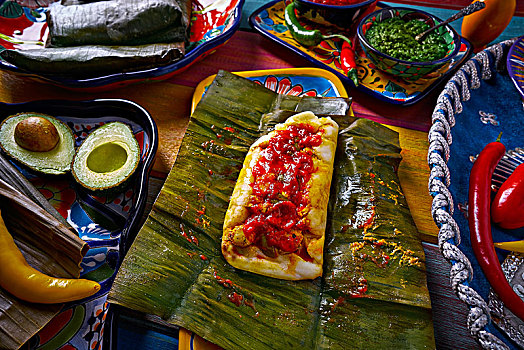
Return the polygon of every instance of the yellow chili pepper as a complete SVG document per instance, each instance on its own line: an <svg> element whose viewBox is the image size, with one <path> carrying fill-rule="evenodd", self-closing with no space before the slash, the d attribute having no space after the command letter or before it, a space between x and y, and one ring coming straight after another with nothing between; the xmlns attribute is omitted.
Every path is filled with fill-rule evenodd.
<svg viewBox="0 0 524 350"><path fill-rule="evenodd" d="M84 298L94 294L100 290L100 286L97 282L84 279L74 279L56 278L42 273L29 265L15 243L11 235L8 231L2 218L0 215L0 287L1 287L16 297L29 302L50 304L53 303L62 303Z"/></svg>
<svg viewBox="0 0 524 350"><path fill-rule="evenodd" d="M495 247L506 250L520 253L524 253L524 239L519 241L502 242L494 243Z"/></svg>

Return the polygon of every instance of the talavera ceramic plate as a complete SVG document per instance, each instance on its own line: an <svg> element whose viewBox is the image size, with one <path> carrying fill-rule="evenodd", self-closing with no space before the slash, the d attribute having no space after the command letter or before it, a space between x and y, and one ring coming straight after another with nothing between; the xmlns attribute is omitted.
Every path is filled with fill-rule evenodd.
<svg viewBox="0 0 524 350"><path fill-rule="evenodd" d="M94 196L75 183L71 174L56 176L45 176L34 173L12 162L39 190L88 244L90 248L81 263L81 277L98 281L102 288L97 294L82 301L67 304L59 314L28 342L28 349L101 349L106 319L109 309L106 299L118 267L130 243L136 234L146 204L149 173L152 166L158 143L158 133L155 123L147 111L140 106L130 101L115 99L101 99L89 101L70 101L46 100L15 104L0 103L0 122L10 115L23 112L36 112L51 115L61 120L72 130L75 140L75 147L78 147L91 131L108 122L119 121L130 126L138 142L141 152L140 162L137 169L128 185L118 192L104 196Z"/></svg>
<svg viewBox="0 0 524 350"><path fill-rule="evenodd" d="M523 98L524 100L524 36L517 39L510 49L507 58L507 66L508 72L515 86Z"/></svg>
<svg viewBox="0 0 524 350"><path fill-rule="evenodd" d="M368 60L356 39L357 60L359 83L358 89L379 99L397 105L410 105L419 101L435 89L442 88L442 84L451 77L458 67L470 57L472 50L471 45L467 40L462 39L460 50L456 57L450 65L428 76L413 82L408 82L380 71ZM296 53L317 66L331 71L344 82L353 85L352 81L344 75L340 62L341 41L326 40L316 47L312 49L301 46L292 37L284 22L284 7L292 0L274 0L257 9L249 18L249 23L257 32ZM388 6L379 2L377 8ZM307 29L312 27L306 25Z"/></svg>
<svg viewBox="0 0 524 350"><path fill-rule="evenodd" d="M146 81L155 81L168 79L181 69L189 66L209 54L228 40L239 27L241 12L244 0L193 0L190 42L183 58L171 64L155 68L101 76L95 76L84 79L73 79L56 76L45 76L23 70L0 59L0 69L8 70L22 76L76 90L93 91L103 91L117 88L134 83ZM24 50L34 48L41 48L46 39L48 34L45 14L47 5L58 0L30 0L20 1L0 0L0 50L9 49ZM22 3L28 7L21 6L18 2Z"/></svg>
<svg viewBox="0 0 524 350"><path fill-rule="evenodd" d="M466 62L449 81L440 95L432 117L433 122L429 134L429 145L428 160L430 169L429 190L433 198L432 215L439 229L439 247L444 257L451 262L450 277L454 291L469 306L468 329L484 349L518 349L524 347L524 320L520 320L507 309L491 290L491 286L483 272L472 250L467 214L469 175L475 158L487 144L494 141L502 133L501 141L508 151L505 158L524 146L524 130L521 126L524 115L521 96L514 86L506 68L506 56L515 40L508 40L485 49ZM510 286L524 300L524 256L498 249L496 251ZM493 224L491 229L494 242L516 241L524 238L524 228L513 230L504 230ZM492 179L494 186L497 176Z"/></svg>

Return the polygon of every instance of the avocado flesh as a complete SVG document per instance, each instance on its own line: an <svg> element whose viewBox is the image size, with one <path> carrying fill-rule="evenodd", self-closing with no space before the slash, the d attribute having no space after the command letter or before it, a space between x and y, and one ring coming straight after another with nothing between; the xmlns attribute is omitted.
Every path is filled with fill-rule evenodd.
<svg viewBox="0 0 524 350"><path fill-rule="evenodd" d="M106 173L115 171L121 168L126 162L128 157L125 149L121 145L114 143L106 143L99 146L92 150L87 159L87 167L91 170L97 173Z"/></svg>
<svg viewBox="0 0 524 350"><path fill-rule="evenodd" d="M55 118L50 116L38 113L21 113L8 117L0 126L0 145L7 154L22 164L33 170L43 173L56 175L65 174L70 170L70 166L75 153L74 140L72 132L67 125ZM31 116L35 116L44 118L50 121L56 127L59 136L59 140L56 146L51 150L42 152L38 151L30 151L20 146L15 140L14 136L16 125L21 121Z"/></svg>
<svg viewBox="0 0 524 350"><path fill-rule="evenodd" d="M111 122L96 129L87 137L77 151L72 164L72 172L77 182L87 189L95 191L111 189L118 186L126 181L134 172L138 165L140 157L140 148L129 126L120 122Z"/></svg>

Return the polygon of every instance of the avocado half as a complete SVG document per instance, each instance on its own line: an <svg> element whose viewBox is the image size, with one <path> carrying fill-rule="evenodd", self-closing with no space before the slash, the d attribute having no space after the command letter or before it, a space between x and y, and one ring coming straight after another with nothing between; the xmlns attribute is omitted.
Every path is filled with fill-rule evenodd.
<svg viewBox="0 0 524 350"><path fill-rule="evenodd" d="M0 146L6 154L29 168L42 173L49 174L58 175L67 173L70 169L71 163L75 153L74 140L73 134L69 127L61 121L51 116L45 114L33 112L27 113L19 113L11 116L5 119L0 126ZM51 149L47 151L33 151L20 146L15 139L15 129L19 123L31 117L37 117L46 119L53 124L56 129L59 138L57 144ZM34 137L37 141L39 136L43 137L37 131L35 135L25 135L27 139Z"/></svg>
<svg viewBox="0 0 524 350"><path fill-rule="evenodd" d="M74 177L77 182L84 187L92 191L101 191L115 188L121 185L128 180L135 171L139 163L141 152L137 141L134 136L130 127L124 123L118 122L109 122L91 132L79 147L73 159L71 170Z"/></svg>

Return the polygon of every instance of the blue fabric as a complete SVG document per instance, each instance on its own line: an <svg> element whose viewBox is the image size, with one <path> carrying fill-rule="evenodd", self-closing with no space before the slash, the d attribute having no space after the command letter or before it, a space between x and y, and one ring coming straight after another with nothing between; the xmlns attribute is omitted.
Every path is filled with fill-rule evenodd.
<svg viewBox="0 0 524 350"><path fill-rule="evenodd" d="M478 155L486 144L496 140L498 135L502 132L502 141L505 145L507 150L524 146L524 130L522 126L524 119L523 103L520 96L507 74L496 74L490 81L482 81L480 89L471 90L471 99L463 104L463 112L456 115L456 124L452 131L453 140L448 165L451 175L451 184L450 188L454 201L454 218L460 227L462 242L458 247L467 255L473 266L473 278L470 284L487 302L490 287L472 252L468 224L464 210L468 200L468 192L469 174L473 164L469 158ZM524 238L524 230L520 229L509 232L494 227L492 232L495 242L520 239ZM479 111L495 114L499 125L485 124L481 121ZM491 324L487 329L502 339L506 338ZM506 254L499 250L499 259L502 261ZM518 348L505 339L514 349Z"/></svg>

